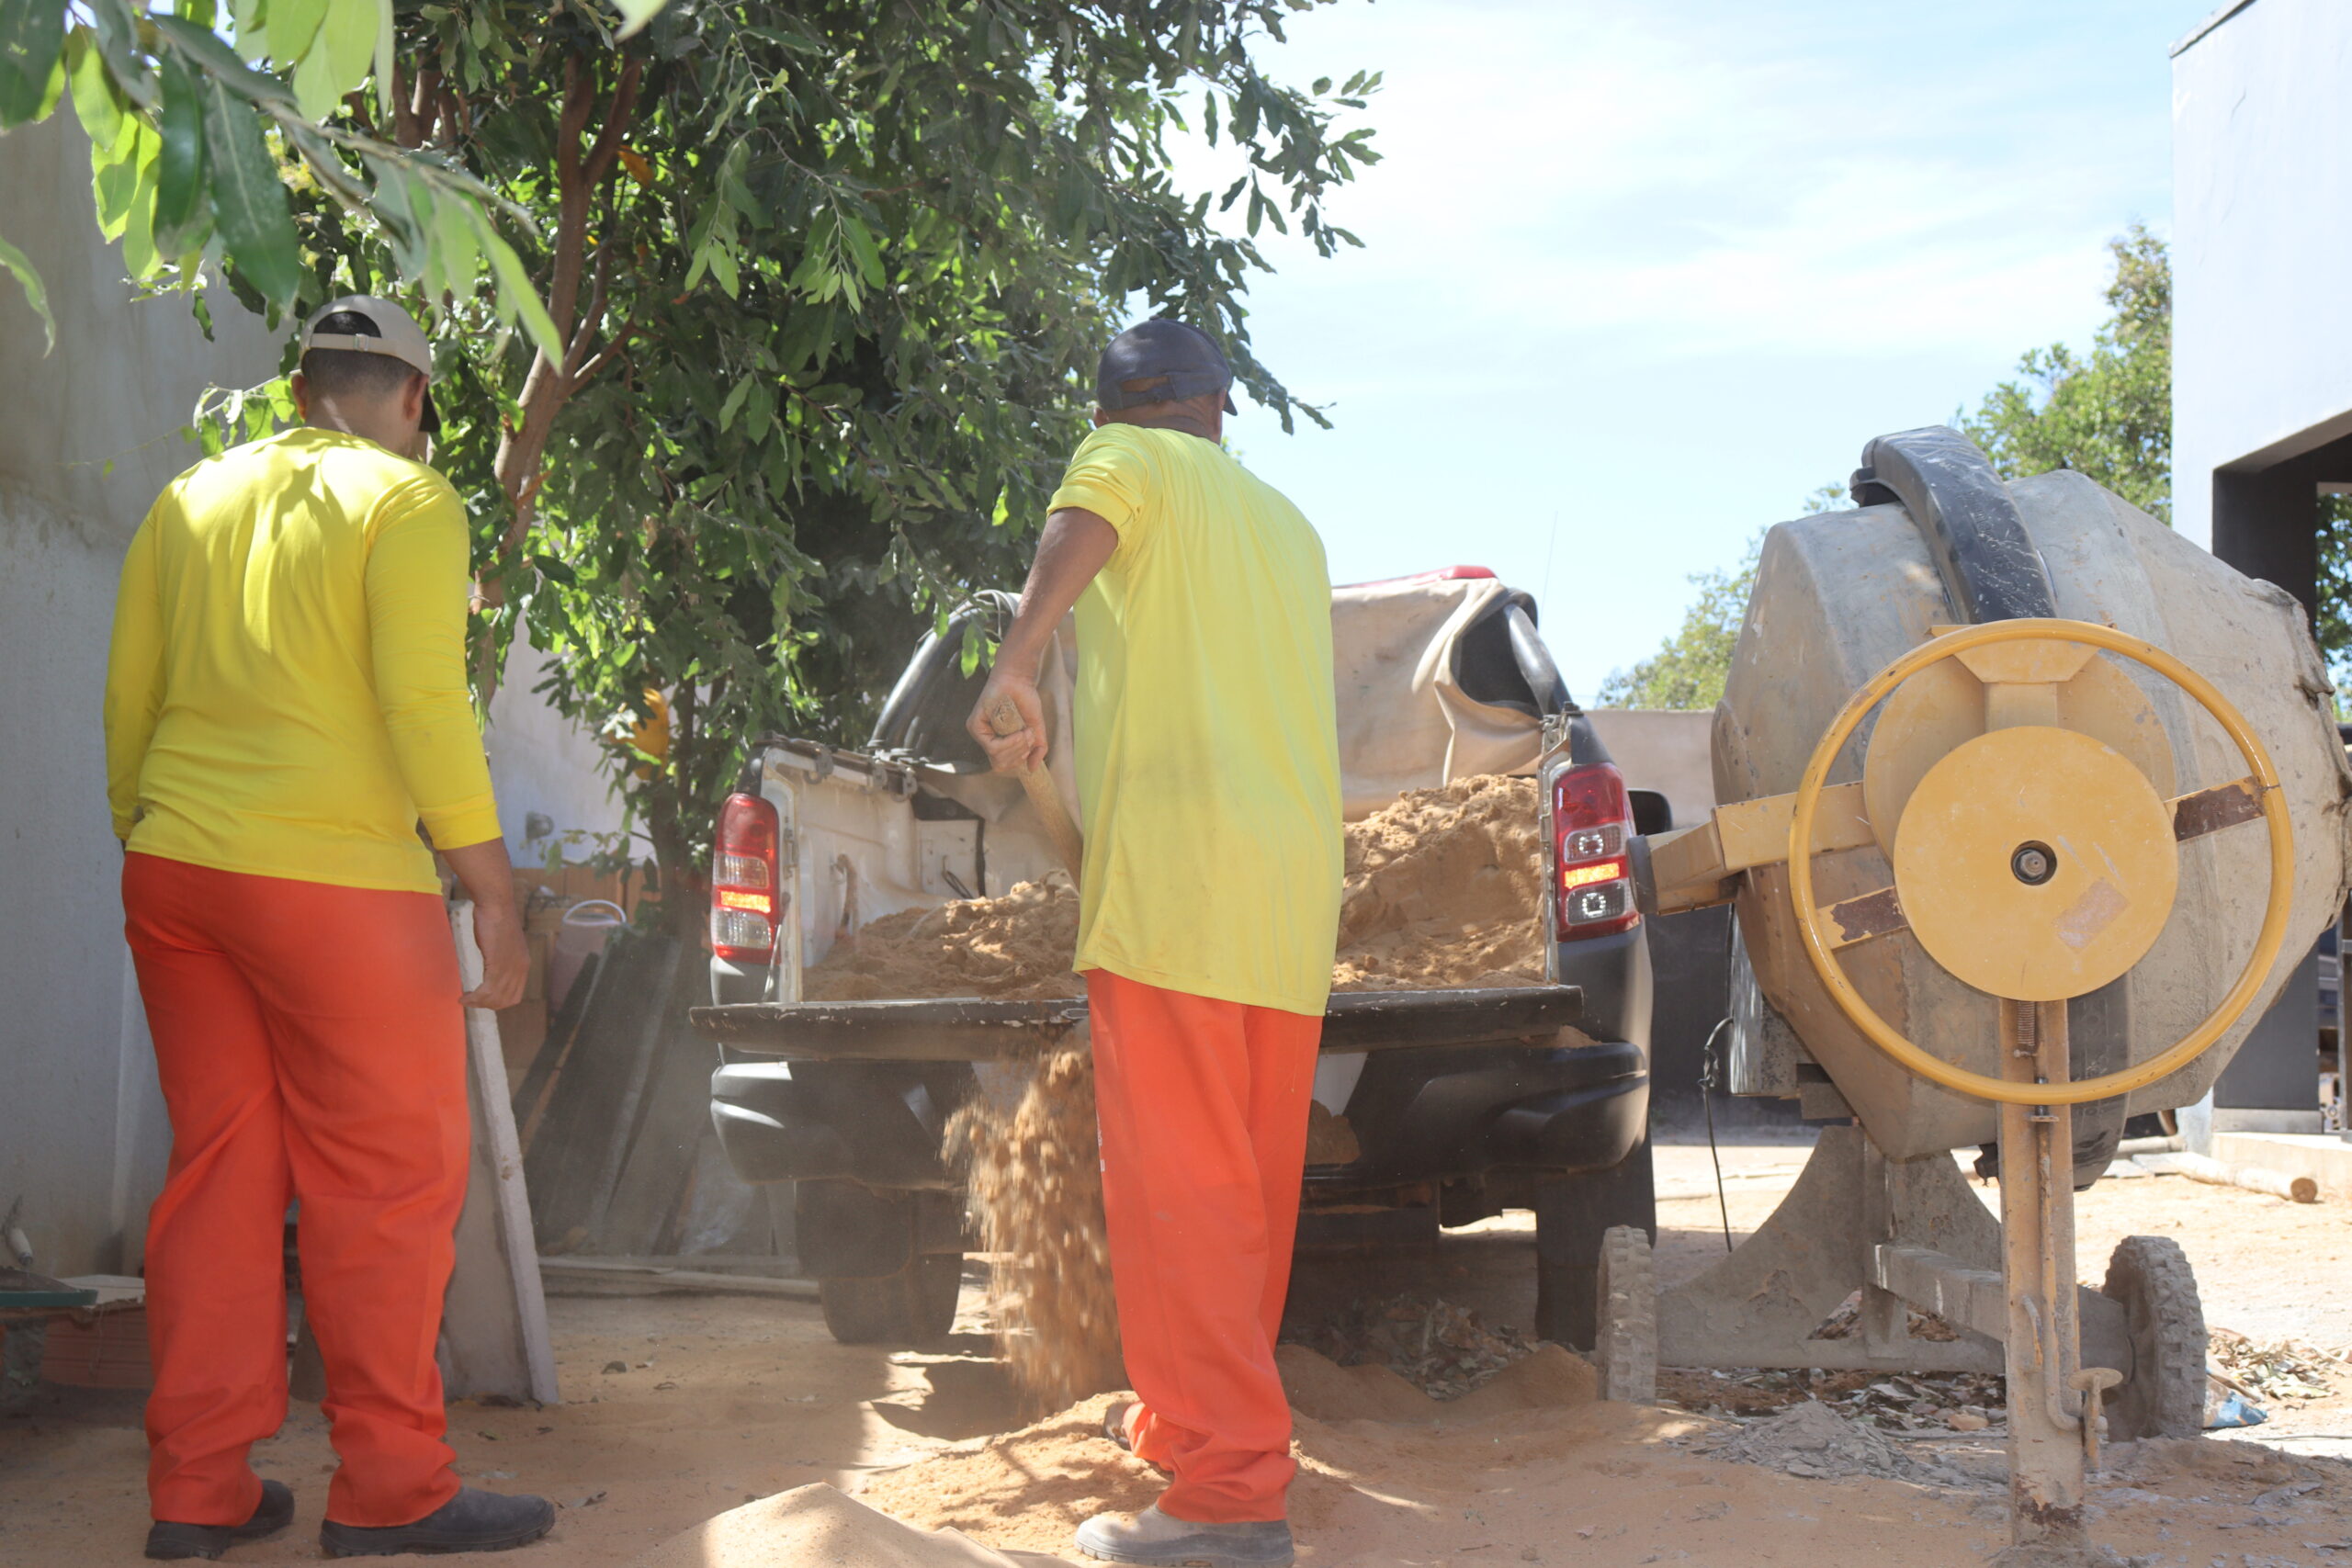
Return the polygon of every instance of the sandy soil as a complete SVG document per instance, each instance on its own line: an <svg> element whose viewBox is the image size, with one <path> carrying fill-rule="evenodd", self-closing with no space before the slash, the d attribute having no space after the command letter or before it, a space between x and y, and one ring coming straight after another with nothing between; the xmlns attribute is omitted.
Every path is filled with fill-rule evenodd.
<svg viewBox="0 0 2352 1568"><path fill-rule="evenodd" d="M557 1533L516 1563L627 1565L717 1514L816 1481L899 1502L928 1489L931 1524L959 1517L972 1536L1059 1549L1066 1514L1006 1490L1004 1460L1051 1449L1071 1474L1029 1466L1069 1508L1149 1499L1151 1477L1083 1432L1085 1411L1059 1418L1069 1432L1022 1432L1017 1404L973 1317L954 1342L926 1351L889 1353L831 1344L812 1304L770 1298L662 1297L551 1302L568 1404L539 1410L454 1405L451 1438L468 1479L494 1488L544 1492L564 1506ZM1812 1481L1705 1457L1722 1426L1687 1414L1570 1403L1492 1415L1433 1404L1430 1422L1303 1419L1298 1515L1304 1562L1329 1564L1837 1562L1940 1565L1973 1562L2006 1538L1997 1490L1867 1479ZM2352 1300L2335 1288L2352 1246L2352 1205L2302 1206L2167 1177L2103 1182L2081 1201L2084 1273L2096 1281L2113 1237L2132 1232L2177 1235L2199 1269L2211 1322L2259 1337L2290 1336L2333 1347L2352 1340ZM2171 1568L2261 1568L2344 1562L2352 1548L2352 1495L2345 1466L2210 1438L2130 1456L2101 1489L2101 1539ZM0 1565L133 1564L146 1524L136 1397L44 1389L29 1408L0 1421ZM1524 1325L1532 1316L1531 1234L1504 1221L1452 1237L1409 1275L1499 1322ZM255 1565L315 1561L314 1529L331 1456L316 1410L300 1405L286 1429L256 1450L262 1471L294 1484L301 1511L296 1530L231 1558ZM1702 1146L1661 1149L1661 1273L1683 1277L1722 1252L1712 1178ZM1804 1153L1785 1144L1726 1148L1727 1196L1735 1235L1768 1213ZM2352 1399L2341 1390L2324 1402L2272 1405L2273 1424L2243 1435L2330 1452L2328 1434L2352 1432ZM1997 1444L1958 1437L1939 1443L1978 1476L1997 1462Z"/></svg>

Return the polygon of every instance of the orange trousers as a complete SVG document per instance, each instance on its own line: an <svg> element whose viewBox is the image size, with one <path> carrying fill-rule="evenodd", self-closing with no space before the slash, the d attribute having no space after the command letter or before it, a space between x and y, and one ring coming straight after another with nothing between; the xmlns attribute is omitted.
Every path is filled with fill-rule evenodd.
<svg viewBox="0 0 2352 1568"><path fill-rule="evenodd" d="M146 1409L153 1517L213 1526L245 1522L261 1497L247 1450L280 1427L288 1403L283 1224L288 1201L300 1199L299 1246L306 1311L324 1360L331 1438L342 1461L329 1489L326 1517L355 1527L406 1524L435 1509L456 1493L435 1348L470 1154L461 987L444 904L432 894L360 889L227 872L133 853L122 874L128 931L174 1135L167 1180L150 1214L146 1270L154 1387Z"/></svg>
<svg viewBox="0 0 2352 1568"><path fill-rule="evenodd" d="M1126 1368L1140 1402L1128 1425L1135 1453L1173 1474L1159 1507L1173 1517L1199 1523L1282 1519L1292 1473L1290 1412L1273 1359L1299 1212L1308 1108L1323 1020L1154 987L1097 969L1087 974L1108 1236Z"/></svg>

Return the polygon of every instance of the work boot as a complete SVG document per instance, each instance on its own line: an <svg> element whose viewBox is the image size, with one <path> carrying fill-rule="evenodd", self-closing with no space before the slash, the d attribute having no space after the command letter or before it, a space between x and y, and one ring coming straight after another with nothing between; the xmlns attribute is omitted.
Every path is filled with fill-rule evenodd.
<svg viewBox="0 0 2352 1568"><path fill-rule="evenodd" d="M1294 1562L1293 1538L1285 1520L1220 1523L1192 1522L1170 1517L1155 1506L1136 1516L1102 1514L1086 1520L1076 1532L1076 1543L1085 1554L1107 1562L1162 1568L1288 1568Z"/></svg>
<svg viewBox="0 0 2352 1568"><path fill-rule="evenodd" d="M292 1520L295 1504L289 1488L279 1481L263 1480L261 1499L250 1519L239 1526L212 1526L158 1520L152 1527L144 1552L147 1558L158 1560L217 1560L235 1542L265 1539L285 1529Z"/></svg>
<svg viewBox="0 0 2352 1568"><path fill-rule="evenodd" d="M538 1496L500 1495L465 1488L434 1512L406 1526L358 1527L328 1520L322 1525L321 1546L329 1558L492 1551L509 1550L529 1544L546 1535L557 1518L553 1504Z"/></svg>

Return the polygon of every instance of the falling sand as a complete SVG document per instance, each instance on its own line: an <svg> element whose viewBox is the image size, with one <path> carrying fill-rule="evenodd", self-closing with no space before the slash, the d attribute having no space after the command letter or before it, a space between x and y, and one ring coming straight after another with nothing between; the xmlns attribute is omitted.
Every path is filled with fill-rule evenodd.
<svg viewBox="0 0 2352 1568"><path fill-rule="evenodd" d="M984 1250L993 1256L990 1310L1010 1373L1042 1411L1120 1384L1123 1378L1102 1207L1091 1058L1081 1043L1054 1051L1035 1065L1017 1104L1009 1109L978 1097L953 1116L946 1134L949 1156L966 1174ZM1412 793L1346 829L1346 877L1333 976L1336 990L1375 990L1539 984L1544 971L1539 798L1534 780L1486 775ZM1043 999L1080 994L1083 984L1071 969L1079 923L1079 896L1067 875L1058 873L1000 897L896 914L867 925L807 974L803 993L814 1001L959 996ZM1344 1120L1317 1107L1308 1155L1313 1163L1347 1163L1357 1156L1355 1137Z"/></svg>

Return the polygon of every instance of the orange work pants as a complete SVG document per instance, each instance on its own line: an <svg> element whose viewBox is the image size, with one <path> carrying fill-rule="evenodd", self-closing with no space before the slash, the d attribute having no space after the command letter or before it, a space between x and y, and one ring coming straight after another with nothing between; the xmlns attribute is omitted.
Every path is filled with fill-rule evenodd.
<svg viewBox="0 0 2352 1568"><path fill-rule="evenodd" d="M1301 1193L1308 1110L1322 1019L1162 989L1096 969L1087 973L1108 1237L1126 1369L1140 1403L1128 1419L1134 1452L1173 1474L1159 1507L1170 1517L1198 1523L1282 1519L1292 1473L1290 1412L1272 1357L1286 1292Z"/></svg>
<svg viewBox="0 0 2352 1568"><path fill-rule="evenodd" d="M132 853L122 874L127 926L174 1136L166 1182L150 1213L146 1272L154 1387L146 1409L153 1517L213 1526L245 1522L261 1499L247 1450L283 1424L288 1398L283 1220L289 1200L300 1199L299 1247L306 1310L324 1361L331 1438L342 1461L329 1490L326 1517L355 1527L405 1524L433 1511L458 1491L435 1352L471 1152L459 976L445 905L432 894L360 889L222 871Z"/></svg>

